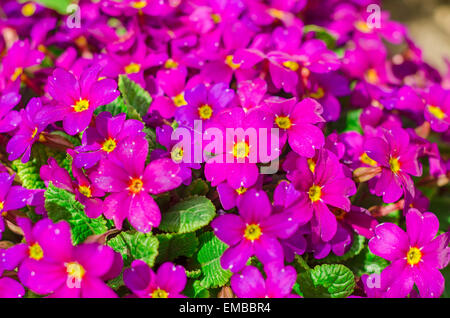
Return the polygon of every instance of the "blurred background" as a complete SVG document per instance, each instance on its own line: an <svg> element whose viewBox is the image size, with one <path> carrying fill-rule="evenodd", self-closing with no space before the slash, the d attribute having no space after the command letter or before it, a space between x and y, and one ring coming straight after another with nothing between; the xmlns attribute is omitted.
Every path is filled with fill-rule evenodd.
<svg viewBox="0 0 450 318"><path fill-rule="evenodd" d="M450 0L382 0L383 5L382 9L391 12L392 19L404 23L408 26L410 34L417 44L423 51L424 59L431 65L439 69L441 73L446 72L446 65L443 58L446 57L450 60Z"/></svg>

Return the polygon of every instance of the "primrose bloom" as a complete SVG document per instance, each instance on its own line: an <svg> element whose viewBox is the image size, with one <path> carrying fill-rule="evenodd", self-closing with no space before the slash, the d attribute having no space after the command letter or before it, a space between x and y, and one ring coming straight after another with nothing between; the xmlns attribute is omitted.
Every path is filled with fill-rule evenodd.
<svg viewBox="0 0 450 318"><path fill-rule="evenodd" d="M381 285L385 297L406 297L411 291L416 284L421 298L439 297L443 293L445 281L443 276L439 270L447 266L450 260L450 247L449 249L450 236L448 232L435 237L439 229L439 222L437 217L431 212L422 213L415 209L410 209L406 216L406 233L394 223L383 223L375 228L375 235L369 242L369 247L372 253L393 262L382 271L380 279Z"/></svg>
<svg viewBox="0 0 450 318"><path fill-rule="evenodd" d="M20 113L12 109L20 102L21 96L13 91L8 93L3 93L0 97L0 133L8 132L13 130L20 124L21 118Z"/></svg>
<svg viewBox="0 0 450 318"><path fill-rule="evenodd" d="M97 170L93 172L90 176L95 186L106 192L113 193L105 199L103 208L105 216L109 219L113 219L116 227L120 229L125 218L129 220L132 226L142 232L148 232L159 225L161 218L159 207L149 194L158 194L176 188L183 182L179 175L180 167L170 159L166 158L158 159L145 166L148 153L148 142L143 138L135 137L122 140L112 158L102 160Z"/></svg>
<svg viewBox="0 0 450 318"><path fill-rule="evenodd" d="M14 175L11 176L7 173L0 173L0 212L2 217L7 215L8 211L19 209L25 207L29 199L31 194L29 190L24 188L20 186L13 186ZM0 218L0 237L5 228L3 218Z"/></svg>
<svg viewBox="0 0 450 318"><path fill-rule="evenodd" d="M21 161L24 163L29 161L32 146L40 137L40 133L46 128L46 124L41 122L36 119L39 111L42 109L42 103L40 98L32 98L29 102L26 108L21 110L20 114L22 118L18 132L10 140L7 145L7 152L11 155L7 158L11 161L15 160L22 156Z"/></svg>
<svg viewBox="0 0 450 318"><path fill-rule="evenodd" d="M270 114L274 127L280 129L280 139L282 144L288 140L290 146L295 152L302 156L309 157L313 157L316 149L323 147L325 140L323 133L315 124L326 121L321 116L323 110L321 105L313 99L309 98L305 99L298 103L295 97L287 100L279 99L265 100L266 105L263 109Z"/></svg>
<svg viewBox="0 0 450 318"><path fill-rule="evenodd" d="M369 158L370 158L383 168L380 176L375 185L375 194L379 196L383 196L383 202L390 203L397 201L405 191L414 196L414 184L410 176L420 176L422 172L421 166L417 160L418 154L418 147L410 143L410 138L407 132L400 128L394 128L384 131L384 137L375 137L367 138L364 144L365 152Z"/></svg>
<svg viewBox="0 0 450 318"><path fill-rule="evenodd" d="M450 123L450 91L444 89L439 85L433 85L430 89L426 97L426 103L424 115L426 120L430 122L432 129L437 132L444 132L449 129Z"/></svg>
<svg viewBox="0 0 450 318"><path fill-rule="evenodd" d="M297 278L297 273L292 266L288 266L284 267L283 262L278 261L274 261L264 266L264 270L268 278L264 279L260 271L255 266L246 266L240 274L234 274L231 279L231 287L235 294L240 298L285 298L300 297L297 295L290 294Z"/></svg>
<svg viewBox="0 0 450 318"><path fill-rule="evenodd" d="M305 158L297 160L297 169L287 176L294 186L302 195L301 199L297 205L298 207L297 211L293 216L298 215L298 219L305 220L311 219L311 223L312 231L324 241L326 242L332 239L336 233L337 229L337 222L336 217L330 209L330 207L338 208L348 212L351 206L349 196L353 195L356 191L355 185L352 179L346 176L340 163L334 154L326 150L322 150L318 156L317 162L311 159L306 160Z"/></svg>
<svg viewBox="0 0 450 318"><path fill-rule="evenodd" d="M63 126L65 131L70 135L74 135L86 129L91 121L94 112L97 107L108 104L116 99L120 94L117 90L117 85L115 81L111 79L105 79L99 80L99 75L101 68L98 64L84 70L79 79L72 74L65 70L58 68L54 71L48 82L48 92L54 99L55 105L46 107L41 116L41 120L48 122L63 120Z"/></svg>
<svg viewBox="0 0 450 318"><path fill-rule="evenodd" d="M146 263L140 260L134 260L130 268L125 269L123 276L124 283L137 297L142 298L184 298L186 297L180 293L184 290L187 280L185 270L182 266L167 262L161 265L155 273Z"/></svg>
<svg viewBox="0 0 450 318"><path fill-rule="evenodd" d="M83 168L87 169L92 167L101 159L106 158L116 150L118 143L127 138L128 137L145 137L145 133L142 132L144 125L139 121L131 119L126 121L126 114L123 113L113 117L110 112L101 112L95 119L95 127L89 127L82 136L82 145L75 148L74 165L78 168Z"/></svg>
<svg viewBox="0 0 450 318"><path fill-rule="evenodd" d="M102 276L107 274L113 266L115 255L114 251L108 246L95 243L81 244L74 247L71 240L70 226L67 222L61 221L55 224L49 222L44 225L40 225L36 240L40 250L36 249L36 256L43 257L38 260L31 258L20 266L18 275L22 283L35 293L56 298L113 298L117 297L113 290L103 282Z"/></svg>
<svg viewBox="0 0 450 318"><path fill-rule="evenodd" d="M221 266L225 269L229 269L233 272L237 272L243 268L250 257L254 255L264 264L277 260L283 259L283 249L277 238L287 238L293 234L298 227L298 223L294 221L290 213L284 213L272 214L272 207L266 193L262 191L258 191L254 189L250 189L245 193L243 198L238 202L239 215L231 214L222 215L216 218L211 224L217 237L230 246L224 253L221 258Z"/></svg>

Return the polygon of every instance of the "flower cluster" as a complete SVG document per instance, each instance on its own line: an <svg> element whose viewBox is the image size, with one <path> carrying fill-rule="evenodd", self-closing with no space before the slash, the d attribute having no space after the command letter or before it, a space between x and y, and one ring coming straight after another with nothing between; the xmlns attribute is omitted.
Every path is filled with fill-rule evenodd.
<svg viewBox="0 0 450 318"><path fill-rule="evenodd" d="M73 25L66 16L38 2L5 0L0 15L0 241L0 297L131 297L150 298L215 297L335 297L439 297L447 292L442 271L450 261L448 210L450 167L450 70L443 75L426 63L406 28L382 11L369 15L368 5L382 5L376 0L278 1L273 0L79 1L80 25ZM339 283L332 286L322 278L340 274Z"/></svg>

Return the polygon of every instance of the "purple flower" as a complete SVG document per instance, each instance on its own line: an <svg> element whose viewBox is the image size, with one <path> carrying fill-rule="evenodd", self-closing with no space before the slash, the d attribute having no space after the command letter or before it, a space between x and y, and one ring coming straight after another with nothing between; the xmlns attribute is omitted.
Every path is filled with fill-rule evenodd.
<svg viewBox="0 0 450 318"><path fill-rule="evenodd" d="M8 132L13 130L19 125L21 121L21 117L18 112L12 109L20 102L21 96L13 91L8 93L3 93L0 97L0 133Z"/></svg>
<svg viewBox="0 0 450 318"><path fill-rule="evenodd" d="M9 277L1 277L0 280L0 298L20 298L24 296L25 295L25 291L23 287L20 283L13 279Z"/></svg>
<svg viewBox="0 0 450 318"><path fill-rule="evenodd" d="M321 105L316 101L310 98L305 99L298 103L295 97L287 100L278 99L266 100L266 107L262 108L270 114L273 125L281 130L280 139L283 144L288 139L289 144L294 151L300 155L308 157L313 157L316 149L320 149L324 145L325 139L321 129L314 125L320 122L325 122L321 115L323 110Z"/></svg>
<svg viewBox="0 0 450 318"><path fill-rule="evenodd" d="M33 235L40 249L36 249L36 256L44 255L38 260L30 258L20 266L18 274L21 282L33 292L55 298L90 298L94 297L109 298L117 297L113 290L103 282L102 276L108 273L113 264L115 257L114 251L108 246L101 245L96 243L83 244L73 247L71 239L70 227L67 222L61 221L55 224L48 221L39 225L38 230L33 229Z"/></svg>
<svg viewBox="0 0 450 318"><path fill-rule="evenodd" d="M186 297L180 293L184 290L187 280L185 270L182 266L167 262L161 265L158 269L156 273L144 262L140 260L134 260L130 267L124 271L123 278L125 284L138 298L184 298Z"/></svg>
<svg viewBox="0 0 450 318"><path fill-rule="evenodd" d="M230 246L224 253L221 258L221 266L225 269L229 269L233 272L237 272L243 268L250 257L254 255L264 264L277 260L283 259L283 250L277 238L286 238L292 235L298 227L298 223L293 220L291 213L284 213L272 214L272 207L266 193L262 191L258 191L254 189L250 189L245 193L243 198L238 203L239 215L229 214L222 215L216 218L211 224L214 231L218 238Z"/></svg>
<svg viewBox="0 0 450 318"><path fill-rule="evenodd" d="M159 225L161 217L160 211L158 206L150 194L158 194L176 188L183 182L179 175L180 167L170 159L166 158L156 160L145 166L148 153L148 142L143 138L134 137L123 140L118 146L112 158L102 160L97 170L90 176L96 186L106 192L113 193L104 200L104 215L109 219L113 219L116 227L120 229L125 218L139 231L148 232Z"/></svg>
<svg viewBox="0 0 450 318"><path fill-rule="evenodd" d="M141 122L132 119L126 120L126 114L120 114L114 117L108 112L102 112L95 118L95 127L89 127L83 135L81 146L75 148L74 165L78 168L83 168L87 169L92 167L101 159L106 158L116 150L118 142L119 143L127 137L145 137L145 133L141 132L144 127Z"/></svg>
<svg viewBox="0 0 450 318"><path fill-rule="evenodd" d="M381 287L385 297L405 297L411 292L413 285L417 285L421 298L440 297L444 290L444 278L439 270L447 266L450 260L450 250L449 246L450 236L448 232L435 238L439 228L439 222L436 216L429 212L423 214L415 209L410 209L406 216L406 233L394 223L385 223L376 227L374 236L369 242L369 248L374 254L393 262L381 272Z"/></svg>
<svg viewBox="0 0 450 318"><path fill-rule="evenodd" d="M70 135L74 135L86 129L90 122L95 109L100 106L105 105L115 100L120 94L117 90L117 85L115 81L111 79L105 79L99 80L99 74L102 68L98 65L93 66L84 70L79 79L70 73L64 70L59 68L54 71L48 82L48 92L54 99L55 105L46 107L39 119L45 122L49 122L63 120L63 126L65 131Z"/></svg>
<svg viewBox="0 0 450 318"><path fill-rule="evenodd" d="M3 220L3 216L6 216L8 212L14 210L22 208L26 206L27 202L30 197L30 191L20 186L13 186L14 175L11 176L7 173L0 173L0 213L2 216L0 219L0 237L5 228Z"/></svg>
<svg viewBox="0 0 450 318"><path fill-rule="evenodd" d="M290 294L297 278L297 273L292 266L288 266L284 267L283 263L279 261L274 261L265 265L264 268L267 278L265 279L257 268L253 266L246 266L240 274L234 274L231 279L231 287L235 294L240 298L285 298L300 297L297 295Z"/></svg>
<svg viewBox="0 0 450 318"><path fill-rule="evenodd" d="M450 90L445 90L439 85L433 85L426 96L426 105L424 114L427 121L429 121L433 130L439 132L444 132L449 129L450 123Z"/></svg>
<svg viewBox="0 0 450 318"><path fill-rule="evenodd" d="M414 197L414 183L409 175L418 176L422 174L421 166L418 162L417 158L418 154L418 149L415 145L410 143L410 139L408 133L402 129L398 128L394 128L384 131L384 137L374 137L366 139L364 144L365 152L369 157L382 167L382 171L380 176L375 185L375 194L379 196L383 196L383 202L390 203L397 201L401 197L403 193L409 192Z"/></svg>
<svg viewBox="0 0 450 318"><path fill-rule="evenodd" d="M28 103L26 108L21 110L20 113L22 119L18 131L8 143L6 149L9 154L8 160L15 160L22 156L21 162L25 163L29 161L32 145L39 140L41 132L45 129L46 125L36 119L38 113L42 108L42 103L40 98L32 98Z"/></svg>

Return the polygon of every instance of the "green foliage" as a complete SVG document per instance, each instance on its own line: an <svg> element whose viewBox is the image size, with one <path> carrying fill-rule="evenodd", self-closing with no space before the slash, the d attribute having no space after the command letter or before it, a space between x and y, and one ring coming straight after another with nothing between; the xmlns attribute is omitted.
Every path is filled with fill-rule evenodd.
<svg viewBox="0 0 450 318"><path fill-rule="evenodd" d="M201 265L202 277L200 281L200 285L205 288L212 288L224 286L229 280L232 274L229 270L224 270L220 263L220 258L228 246L217 238L212 232L206 232L200 236L200 246L201 246L197 255L197 260Z"/></svg>
<svg viewBox="0 0 450 318"><path fill-rule="evenodd" d="M127 114L130 119L135 119L142 120L142 117L147 114L150 105L152 101L150 94L143 88L138 84L131 80L125 75L120 75L118 85L124 101L127 108Z"/></svg>
<svg viewBox="0 0 450 318"><path fill-rule="evenodd" d="M124 262L124 266L129 266L133 260L139 259L147 263L151 268L154 264L158 253L159 240L150 233L144 233L133 231L128 232L123 232L108 241L107 244L122 255Z"/></svg>
<svg viewBox="0 0 450 318"><path fill-rule="evenodd" d="M209 191L209 187L207 182L202 179L195 179L184 190L183 188L182 195L185 196L192 196L197 195L202 196L206 195Z"/></svg>
<svg viewBox="0 0 450 318"><path fill-rule="evenodd" d="M346 120L346 125L344 131L344 132L351 131L355 131L360 133L361 134L363 133L362 130L360 123L360 116L363 110L359 109L357 110L352 110L348 111L345 118Z"/></svg>
<svg viewBox="0 0 450 318"><path fill-rule="evenodd" d="M380 273L387 265L388 267L389 262L382 258L371 253L367 246L365 246L360 254L355 257L347 262L346 264L356 275L360 276L364 274Z"/></svg>
<svg viewBox="0 0 450 318"><path fill-rule="evenodd" d="M198 240L195 233L186 233L184 234L162 234L156 235L159 242L158 256L156 260L157 263L162 263L168 261L172 261L178 257L183 256L191 257L195 252L198 246Z"/></svg>
<svg viewBox="0 0 450 318"><path fill-rule="evenodd" d="M341 264L325 264L316 266L314 269L303 272L298 275L298 281L300 290L304 297L323 298L344 298L351 295L355 287L355 281L353 273L348 268Z"/></svg>
<svg viewBox="0 0 450 318"><path fill-rule="evenodd" d="M202 287L199 280L190 280L186 285L186 287L183 293L185 295L189 297L190 298L206 298L210 297L210 294L207 288Z"/></svg>
<svg viewBox="0 0 450 318"><path fill-rule="evenodd" d="M326 43L328 48L333 50L336 46L336 38L326 29L322 27L315 25L305 25L303 29L304 33L314 32L316 38L321 40Z"/></svg>
<svg viewBox="0 0 450 318"><path fill-rule="evenodd" d="M74 1L70 0L32 0L50 9L52 9L56 11L61 14L67 14L67 7Z"/></svg>
<svg viewBox="0 0 450 318"><path fill-rule="evenodd" d="M114 116L115 116L121 113L127 113L127 107L124 102L121 96L120 96L112 102L107 105L104 105L99 107L95 110L95 114L97 115L102 112L109 112Z"/></svg>
<svg viewBox="0 0 450 318"><path fill-rule="evenodd" d="M37 164L37 160L38 159L34 158L26 163L22 163L19 159L12 162L12 167L16 172L21 181L24 188L31 189L45 189L45 184L41 179L39 173L40 166Z"/></svg>
<svg viewBox="0 0 450 318"><path fill-rule="evenodd" d="M161 222L159 228L160 229L167 232L178 233L186 233L193 232L209 224L215 215L215 207L210 200L202 196L194 196L182 201L170 208L168 212L163 213Z"/></svg>
<svg viewBox="0 0 450 318"><path fill-rule="evenodd" d="M107 229L106 222L102 216L95 219L87 217L84 211L84 206L76 200L74 194L71 193L63 189L58 188L50 184L45 193L45 207L48 213L48 217L55 222L62 220L67 220L71 227L72 240L75 245L84 241L90 235L105 233Z"/></svg>

